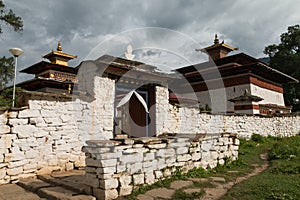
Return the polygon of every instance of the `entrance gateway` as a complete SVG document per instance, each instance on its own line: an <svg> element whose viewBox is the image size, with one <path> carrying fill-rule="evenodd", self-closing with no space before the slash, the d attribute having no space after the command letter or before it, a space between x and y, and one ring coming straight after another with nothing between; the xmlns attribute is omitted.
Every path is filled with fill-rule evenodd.
<svg viewBox="0 0 300 200"><path fill-rule="evenodd" d="M114 107L115 111L114 124L114 134L127 134L132 137L147 137L155 135L155 124L153 123L155 120L155 109L150 107L155 106L155 90L153 86L147 87L149 88L144 87L134 90L128 88L116 86L115 103Z"/></svg>

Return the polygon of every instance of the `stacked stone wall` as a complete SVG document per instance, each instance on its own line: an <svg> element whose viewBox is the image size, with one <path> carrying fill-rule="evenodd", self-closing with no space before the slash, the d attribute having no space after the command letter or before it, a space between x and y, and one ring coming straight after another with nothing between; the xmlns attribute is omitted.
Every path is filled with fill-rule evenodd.
<svg viewBox="0 0 300 200"><path fill-rule="evenodd" d="M54 170L70 170L74 168L80 168L85 166L85 156L81 149L85 144L85 140L98 139L112 139L113 121L114 82L108 79L96 77L97 90L95 89L95 97L88 101L81 100L75 96L62 99L56 100L51 93L52 100L44 100L51 97L47 94L43 93L30 93L36 97L27 100L27 108L4 110L0 111L0 184L11 182L23 177L34 176L37 174L42 174L49 173Z"/></svg>
<svg viewBox="0 0 300 200"><path fill-rule="evenodd" d="M157 138L144 138L113 140L101 140L87 141L88 146L83 147L83 150L86 154L86 171L85 184L90 187L91 193L99 199L115 199L120 196L125 196L130 194L134 188L144 185L150 185L161 179L171 176L178 168L185 172L195 167L209 167L213 168L220 164L224 164L226 157L233 160L237 159L238 154L239 140L235 134L223 133L224 134L204 135L187 135L179 137Z"/></svg>

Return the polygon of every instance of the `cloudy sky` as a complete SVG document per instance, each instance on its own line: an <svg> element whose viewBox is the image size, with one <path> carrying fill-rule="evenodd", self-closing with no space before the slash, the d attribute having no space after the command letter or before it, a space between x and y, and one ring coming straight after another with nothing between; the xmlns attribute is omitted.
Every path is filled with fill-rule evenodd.
<svg viewBox="0 0 300 200"><path fill-rule="evenodd" d="M42 60L41 56L56 49L57 41L61 41L64 52L79 56L69 64L76 67L82 60L95 59L106 53L116 56L122 56L126 50L127 45L131 44L134 50L133 52L138 60L168 68L173 68L191 63L201 62L203 56L200 52L195 52L195 48L201 48L212 44L215 32L219 34L220 40L224 39L226 43L239 48L239 52L244 52L254 57L264 57L263 50L266 45L278 43L280 34L286 31L287 27L300 23L300 1L296 0L238 0L225 0L221 1L215 0L143 0L139 1L129 0L50 0L46 1L38 0L28 0L24 1L12 0L3 0L7 8L11 9L18 15L22 17L24 24L24 31L16 34L13 29L2 24L4 32L0 37L0 56L10 56L8 49L12 47L22 48L25 52L19 59L18 71ZM18 82L31 77L18 74Z"/></svg>

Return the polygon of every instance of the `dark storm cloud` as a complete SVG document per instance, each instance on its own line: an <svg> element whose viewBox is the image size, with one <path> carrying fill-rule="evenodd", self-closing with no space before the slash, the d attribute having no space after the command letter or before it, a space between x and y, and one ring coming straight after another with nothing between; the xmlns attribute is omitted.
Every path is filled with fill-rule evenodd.
<svg viewBox="0 0 300 200"><path fill-rule="evenodd" d="M139 1L129 0L89 0L85 1L75 0L51 0L47 1L35 0L18 1L14 0L3 0L7 7L12 9L16 14L21 16L24 22L24 30L22 34L15 33L9 28L5 28L5 32L0 39L1 44L0 55L9 56L8 48L17 46L22 48L25 52L20 59L20 70L41 60L41 56L56 48L57 40L61 41L65 52L78 55L78 58L69 64L75 66L88 56L91 51L105 40L127 30L146 27L158 27L171 29L185 34L187 40L179 40L171 37L167 34L163 35L159 32L143 36L138 35L129 39L120 37L118 53L125 50L129 42L139 47L143 41L145 46L158 45L165 49L176 47L183 57L195 63L202 55L195 53L195 47L200 48L212 44L215 32L220 35L220 39L233 46L238 47L244 52L256 57L262 57L264 46L278 42L280 34L286 31L288 26L299 23L300 17L298 10L300 1L292 0L279 1L267 0L256 1L244 0L239 1L229 0L220 1L216 0L164 0ZM176 61L174 55L168 57L169 53L163 53L144 56L136 56L136 58L148 58L144 61L156 61L163 58L172 60L173 67ZM27 78L18 75L20 81ZM95 58L101 56L95 51ZM181 46L173 44L182 42ZM188 45L183 43L189 41ZM165 60L161 62L168 64ZM178 65L183 64L181 60ZM146 50L150 52L151 48Z"/></svg>

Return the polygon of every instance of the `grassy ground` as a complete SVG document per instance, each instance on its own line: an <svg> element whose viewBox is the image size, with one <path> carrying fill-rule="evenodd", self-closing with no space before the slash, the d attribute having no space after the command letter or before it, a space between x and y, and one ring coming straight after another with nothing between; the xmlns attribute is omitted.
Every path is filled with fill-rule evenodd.
<svg viewBox="0 0 300 200"><path fill-rule="evenodd" d="M256 135L255 141L252 140L244 143L241 147L240 152L240 159L246 163L252 163L251 158L253 156L257 157L259 152L268 151L270 166L267 170L258 175L248 179L234 186L222 199L224 200L241 198L246 200L249 199L264 199L285 200L300 199L300 135L289 138L263 138Z"/></svg>
<svg viewBox="0 0 300 200"><path fill-rule="evenodd" d="M200 168L191 170L187 174L183 174L179 171L176 172L174 176L158 182L153 185L141 187L133 192L129 197L129 199L135 199L137 195L154 188L163 187L169 188L171 182L175 180L184 180L188 178L207 178L213 176L224 177L227 182L235 181L238 177L242 177L251 172L258 166L264 165L266 161L264 161L259 157L263 153L268 153L270 167L265 171L258 175L241 182L232 187L225 196L220 199L224 200L231 199L258 199L283 200L300 199L300 133L296 136L288 138L277 138L271 137L265 138L259 135L254 134L251 140L248 141L242 140L239 151L239 159L235 161L231 162L227 160L225 165L206 170ZM200 197L204 194L204 187L211 187L209 182L205 184L195 184L194 186L199 188L199 193L193 195L193 197L184 193L180 190L176 191L172 199L192 199Z"/></svg>

